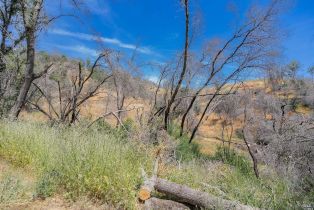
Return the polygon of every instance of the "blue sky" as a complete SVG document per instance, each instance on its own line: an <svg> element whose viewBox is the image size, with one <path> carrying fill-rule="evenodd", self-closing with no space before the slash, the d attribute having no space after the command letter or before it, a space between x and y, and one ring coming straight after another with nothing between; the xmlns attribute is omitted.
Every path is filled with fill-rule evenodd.
<svg viewBox="0 0 314 210"><path fill-rule="evenodd" d="M72 15L60 18L41 35L37 46L39 50L44 50L53 53L64 54L74 58L94 58L99 50L103 47L108 47L116 49L126 54L131 53L137 48L137 54L140 59L146 61L164 62L183 48L184 36L184 18L182 9L179 4L179 0L80 0L90 9L77 11L65 0L47 1L46 7L47 13L53 15L59 14ZM314 64L314 0L294 0L288 11L282 16L280 24L286 34L282 37L283 61L297 60L302 64L302 68L305 69ZM201 41L216 37L226 38L232 31L232 26L240 20L248 7L252 4L253 0L193 0L192 14L201 14L202 26L198 32L196 41L193 46L196 51ZM154 74L154 72L146 72L146 74Z"/></svg>

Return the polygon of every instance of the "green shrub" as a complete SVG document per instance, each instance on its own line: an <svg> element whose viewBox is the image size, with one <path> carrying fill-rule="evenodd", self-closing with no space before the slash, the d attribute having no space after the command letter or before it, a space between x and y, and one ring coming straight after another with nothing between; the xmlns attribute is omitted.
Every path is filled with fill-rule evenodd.
<svg viewBox="0 0 314 210"><path fill-rule="evenodd" d="M105 120L103 119L98 120L93 126L94 131L95 130L104 132L104 131L108 133L111 132L115 131L114 130L110 124Z"/></svg>
<svg viewBox="0 0 314 210"><path fill-rule="evenodd" d="M171 123L170 125L169 123L168 130L169 135L177 139L178 138L180 138L180 127L175 123Z"/></svg>
<svg viewBox="0 0 314 210"><path fill-rule="evenodd" d="M182 134L184 135L180 136L180 128L177 124L173 123L169 125L168 133L174 138L175 138L178 143L177 147L176 148L176 159L180 161L190 161L194 159L201 158L205 158L206 156L200 152L200 148L198 144L194 142L189 143L189 138L187 134Z"/></svg>
<svg viewBox="0 0 314 210"><path fill-rule="evenodd" d="M123 123L124 126L128 132L131 132L135 127L135 123L133 119L129 118L127 118Z"/></svg>
<svg viewBox="0 0 314 210"><path fill-rule="evenodd" d="M193 142L191 143L189 143L188 138L187 138L184 136L178 139L179 142L176 148L176 158L177 160L188 161L199 158L204 157L204 156L200 151L199 145Z"/></svg>
<svg viewBox="0 0 314 210"><path fill-rule="evenodd" d="M214 155L210 158L213 160L219 160L228 165L233 166L237 169L243 174L246 174L253 175L252 166L250 162L247 158L242 155L238 154L235 150L228 148L229 147L218 146L216 151Z"/></svg>

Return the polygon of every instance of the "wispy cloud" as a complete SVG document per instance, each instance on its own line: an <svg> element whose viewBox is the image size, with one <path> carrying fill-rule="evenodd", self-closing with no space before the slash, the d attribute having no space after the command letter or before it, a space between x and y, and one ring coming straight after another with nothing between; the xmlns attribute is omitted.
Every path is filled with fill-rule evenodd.
<svg viewBox="0 0 314 210"><path fill-rule="evenodd" d="M93 57L95 57L100 53L94 49L92 49L82 45L69 46L57 45L56 47L61 49L73 51L79 53L83 55L89 55Z"/></svg>
<svg viewBox="0 0 314 210"><path fill-rule="evenodd" d="M96 36L96 35L82 33L76 32L71 32L66 30L60 29L53 29L48 32L59 35L72 37L77 38L82 40L91 41L99 41L105 43L111 44L117 46L121 48L127 49L136 50L141 53L146 54L154 54L154 53L150 48L146 47L138 47L137 45L126 43L123 42L118 39L114 38L108 38L100 36Z"/></svg>

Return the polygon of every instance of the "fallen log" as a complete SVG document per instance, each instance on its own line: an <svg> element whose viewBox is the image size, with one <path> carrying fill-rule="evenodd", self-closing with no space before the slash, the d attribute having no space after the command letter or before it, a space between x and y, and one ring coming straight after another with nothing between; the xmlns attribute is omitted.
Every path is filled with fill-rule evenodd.
<svg viewBox="0 0 314 210"><path fill-rule="evenodd" d="M172 197L176 200L180 202L187 203L199 207L207 209L222 209L245 210L257 210L258 208L253 207L241 204L239 202L227 200L208 194L208 193L192 189L184 185L177 184L166 180L165 179L157 178L155 184L155 189L160 192Z"/></svg>
<svg viewBox="0 0 314 210"><path fill-rule="evenodd" d="M153 197L147 200L146 201L144 207L145 210L188 210L191 209L187 206L183 204L170 200L165 200Z"/></svg>
<svg viewBox="0 0 314 210"><path fill-rule="evenodd" d="M147 209L153 209L152 206L156 205L156 209L168 209L166 208L158 208L158 205L175 205L177 202L158 199L156 198L151 198L152 191L156 190L160 192L165 194L173 200L183 203L202 208L209 209L221 209L244 210L259 210L253 207L241 204L237 201L233 201L220 198L201 191L190 188L187 186L171 182L167 180L163 179L157 177L159 159L159 155L155 161L152 177L148 178L143 168L142 169L142 175L144 179L144 182L139 192L139 199L145 203L145 206L151 206L152 207ZM176 209L175 207L171 209Z"/></svg>

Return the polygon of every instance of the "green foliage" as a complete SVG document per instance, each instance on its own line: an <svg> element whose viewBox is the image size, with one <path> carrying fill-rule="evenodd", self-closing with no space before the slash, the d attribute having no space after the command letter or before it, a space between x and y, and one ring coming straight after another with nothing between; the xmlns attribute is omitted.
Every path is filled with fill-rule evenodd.
<svg viewBox="0 0 314 210"><path fill-rule="evenodd" d="M193 188L201 190L226 199L240 201L241 203L266 209L297 209L302 202L310 203L310 193L297 193L288 181L273 174L264 175L261 179L257 179L254 174L250 161L245 156L238 154L235 150L230 150L226 147L218 147L216 152L213 156L209 157L201 155L198 150L193 149L188 143L186 138L185 141L181 141L177 149L177 153L183 154L182 158L183 162L181 163L180 167L173 170L168 171L168 173L161 175L174 182L187 185Z"/></svg>
<svg viewBox="0 0 314 210"><path fill-rule="evenodd" d="M169 125L168 132L173 138L175 138L178 143L177 147L176 148L176 159L182 161L190 161L194 159L203 158L205 158L205 154L204 156L200 151L199 145L198 144L193 142L189 143L189 138L187 134L183 134L180 138L180 128L177 124L173 123Z"/></svg>
<svg viewBox="0 0 314 210"><path fill-rule="evenodd" d="M94 130L90 130L85 134L90 134L96 130L97 132L101 132L102 134L106 134L112 136L113 136L121 141L127 141L128 132L129 130L127 129L131 129L132 125L131 127L132 122L130 122L126 121L126 125L124 124L125 127L124 128L121 126L117 128L118 127L114 127L108 123L105 119L100 119L92 126ZM126 127L126 131L125 129Z"/></svg>
<svg viewBox="0 0 314 210"><path fill-rule="evenodd" d="M114 132L114 130L110 124L105 120L103 119L98 120L95 124L96 125L93 125L94 130L100 131L104 132L104 131L108 133L110 132Z"/></svg>
<svg viewBox="0 0 314 210"><path fill-rule="evenodd" d="M298 209L299 204L303 202L306 197L305 194L302 194L303 197L298 196L292 189L288 182L273 175L270 175L259 180L252 174L243 175L243 173L234 167L219 162L194 160L192 161L183 163L179 166L181 167L162 175L166 178L177 183L187 185L193 188L201 190L228 200L235 200L241 203L265 209Z"/></svg>
<svg viewBox="0 0 314 210"><path fill-rule="evenodd" d="M47 197L57 193L62 193L67 197L73 199L87 195L91 197L100 199L106 203L114 205L118 208L135 209L137 204L137 195L138 189L141 184L141 177L140 168L143 166L147 172L151 172L153 159L144 148L149 149L126 137L123 130L112 128L104 122L100 121L84 134L81 129L74 127L60 128L49 127L45 125L31 123L5 122L0 122L0 156L19 166L26 166L37 174L38 179L36 189L36 197ZM181 160L179 165L166 164L159 172L159 176L174 182L192 187L229 200L236 200L242 203L266 209L296 209L304 203L309 204L314 203L310 193L301 191L296 192L289 182L260 166L262 179L256 179L252 171L250 161L234 151L222 147L218 149L215 155L211 157L206 157L200 154L198 146L193 144L188 144L188 137L184 136L178 139L177 158ZM7 189L11 187L2 187L8 196L5 200L14 199L15 194L11 196ZM13 189L19 189L18 185L11 181L5 181L11 184L5 186L14 185ZM177 128L172 128L173 135L177 133Z"/></svg>
<svg viewBox="0 0 314 210"><path fill-rule="evenodd" d="M130 132L135 128L135 123L133 119L129 118L127 118L123 123L124 126L127 131Z"/></svg>
<svg viewBox="0 0 314 210"><path fill-rule="evenodd" d="M89 195L119 207L134 209L137 201L137 188L141 182L141 177L140 168L143 166L149 167L153 161L144 151L139 151L132 143L122 139L120 134L113 134L113 129L108 131L92 130L86 133L82 134L80 129L73 127L65 129L57 128L53 128L43 125L38 124L2 122L0 128L0 155L14 164L20 166L27 166L33 168L40 178L37 185L36 192L37 196L41 197L45 197L53 195L57 189L62 189L66 196L74 199L83 195Z"/></svg>
<svg viewBox="0 0 314 210"><path fill-rule="evenodd" d="M176 148L176 159L179 160L186 161L190 161L194 159L199 159L197 158L206 157L202 154L201 153L199 147L199 145L193 142L191 143L189 143L187 136L184 136L178 139L179 142Z"/></svg>
<svg viewBox="0 0 314 210"><path fill-rule="evenodd" d="M301 186L301 190L308 194L307 199L307 203L309 203L314 204L314 181L312 177L305 177L303 181L302 182Z"/></svg>
<svg viewBox="0 0 314 210"><path fill-rule="evenodd" d="M173 123L171 123L170 125L169 123L168 130L168 134L176 139L180 138L180 128L177 124Z"/></svg>
<svg viewBox="0 0 314 210"><path fill-rule="evenodd" d="M227 147L219 146L216 151L214 155L210 158L213 160L219 160L228 165L233 166L241 172L242 174L247 175L253 175L252 167L251 164L247 158L242 155L239 154L234 150Z"/></svg>

